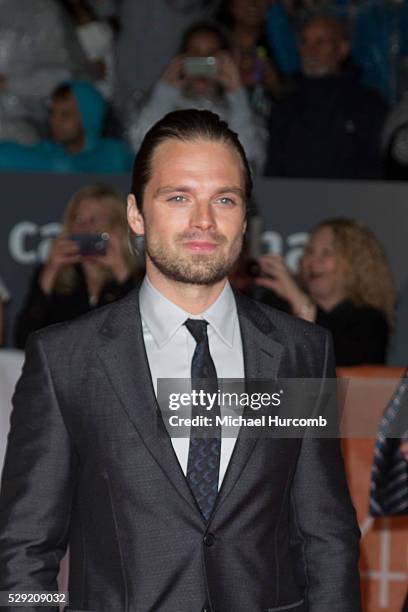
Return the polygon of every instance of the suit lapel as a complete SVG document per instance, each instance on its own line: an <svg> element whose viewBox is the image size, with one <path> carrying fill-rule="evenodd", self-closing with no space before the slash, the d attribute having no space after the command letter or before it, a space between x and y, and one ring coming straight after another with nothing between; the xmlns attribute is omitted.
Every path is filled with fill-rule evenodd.
<svg viewBox="0 0 408 612"><path fill-rule="evenodd" d="M239 293L235 293L243 347L245 374L246 379L275 379L278 373L283 349L283 345L272 338L277 329L254 301L247 298ZM237 482L257 443L257 438L245 438L241 428L217 499L215 512L225 500Z"/></svg>
<svg viewBox="0 0 408 612"><path fill-rule="evenodd" d="M177 491L204 521L189 488L162 420L154 391L144 343L137 289L111 308L103 326L100 330L100 343L98 355L102 363L107 377L120 401L122 407L150 453ZM237 293L236 298L244 355L245 375L247 379L272 379L277 378L283 346L272 337L277 330L255 302ZM214 513L226 499L237 482L257 443L256 438L248 439L243 436L241 429L216 502Z"/></svg>
<svg viewBox="0 0 408 612"><path fill-rule="evenodd" d="M98 351L98 355L102 362L106 375L115 391L126 414L138 432L148 450L181 496L199 513L162 420L154 391L144 343L137 289L112 307L105 323L100 330L101 344Z"/></svg>

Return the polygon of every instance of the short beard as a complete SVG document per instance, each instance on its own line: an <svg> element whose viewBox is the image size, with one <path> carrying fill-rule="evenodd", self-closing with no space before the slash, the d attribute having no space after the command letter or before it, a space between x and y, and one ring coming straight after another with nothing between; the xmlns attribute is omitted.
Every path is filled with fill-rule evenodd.
<svg viewBox="0 0 408 612"><path fill-rule="evenodd" d="M243 239L237 239L231 247L230 251L225 258L218 254L214 256L210 254L194 253L183 257L167 248L154 239L148 238L145 234L145 251L152 262L161 273L161 274L167 278L180 283L196 285L212 285L226 278L237 260L241 252ZM224 236L218 234L211 235L211 239L220 244L224 244L227 242ZM176 243L181 242L187 238L185 235L179 235L176 239Z"/></svg>

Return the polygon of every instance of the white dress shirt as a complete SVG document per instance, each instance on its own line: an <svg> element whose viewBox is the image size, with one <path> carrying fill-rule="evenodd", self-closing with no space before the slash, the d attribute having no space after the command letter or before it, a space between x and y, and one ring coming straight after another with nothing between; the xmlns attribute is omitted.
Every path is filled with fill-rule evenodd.
<svg viewBox="0 0 408 612"><path fill-rule="evenodd" d="M145 346L155 391L157 397L157 380L161 378L173 378L190 379L192 358L196 347L196 342L184 324L187 318L205 319L208 323L208 336L210 352L216 368L218 378L244 378L244 364L241 335L235 299L230 284L227 282L219 297L207 310L199 315L193 315L180 308L157 291L146 276L141 286L139 300ZM236 442L236 438L222 436L219 478L219 489L221 485ZM189 449L189 438L174 438L170 439L185 476L186 475Z"/></svg>

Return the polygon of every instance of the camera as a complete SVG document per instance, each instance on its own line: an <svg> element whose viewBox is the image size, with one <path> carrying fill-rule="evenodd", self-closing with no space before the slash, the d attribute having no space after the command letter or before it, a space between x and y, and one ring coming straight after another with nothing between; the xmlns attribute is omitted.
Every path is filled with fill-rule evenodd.
<svg viewBox="0 0 408 612"><path fill-rule="evenodd" d="M88 256L92 255L93 256L98 255L102 256L106 255L109 238L108 233L104 232L99 234L73 234L69 236L70 240L76 242L79 247L81 255Z"/></svg>

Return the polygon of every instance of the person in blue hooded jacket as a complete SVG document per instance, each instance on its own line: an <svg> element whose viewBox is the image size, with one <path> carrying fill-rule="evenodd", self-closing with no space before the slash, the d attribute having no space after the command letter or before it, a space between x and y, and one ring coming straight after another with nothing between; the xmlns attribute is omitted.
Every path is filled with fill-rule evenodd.
<svg viewBox="0 0 408 612"><path fill-rule="evenodd" d="M35 171L76 172L125 172L131 169L134 156L128 147L122 141L102 137L102 131L107 105L100 93L88 82L70 81L59 86L52 95L48 122L50 137L32 146L21 145L13 142L0 142L0 169Z"/></svg>

